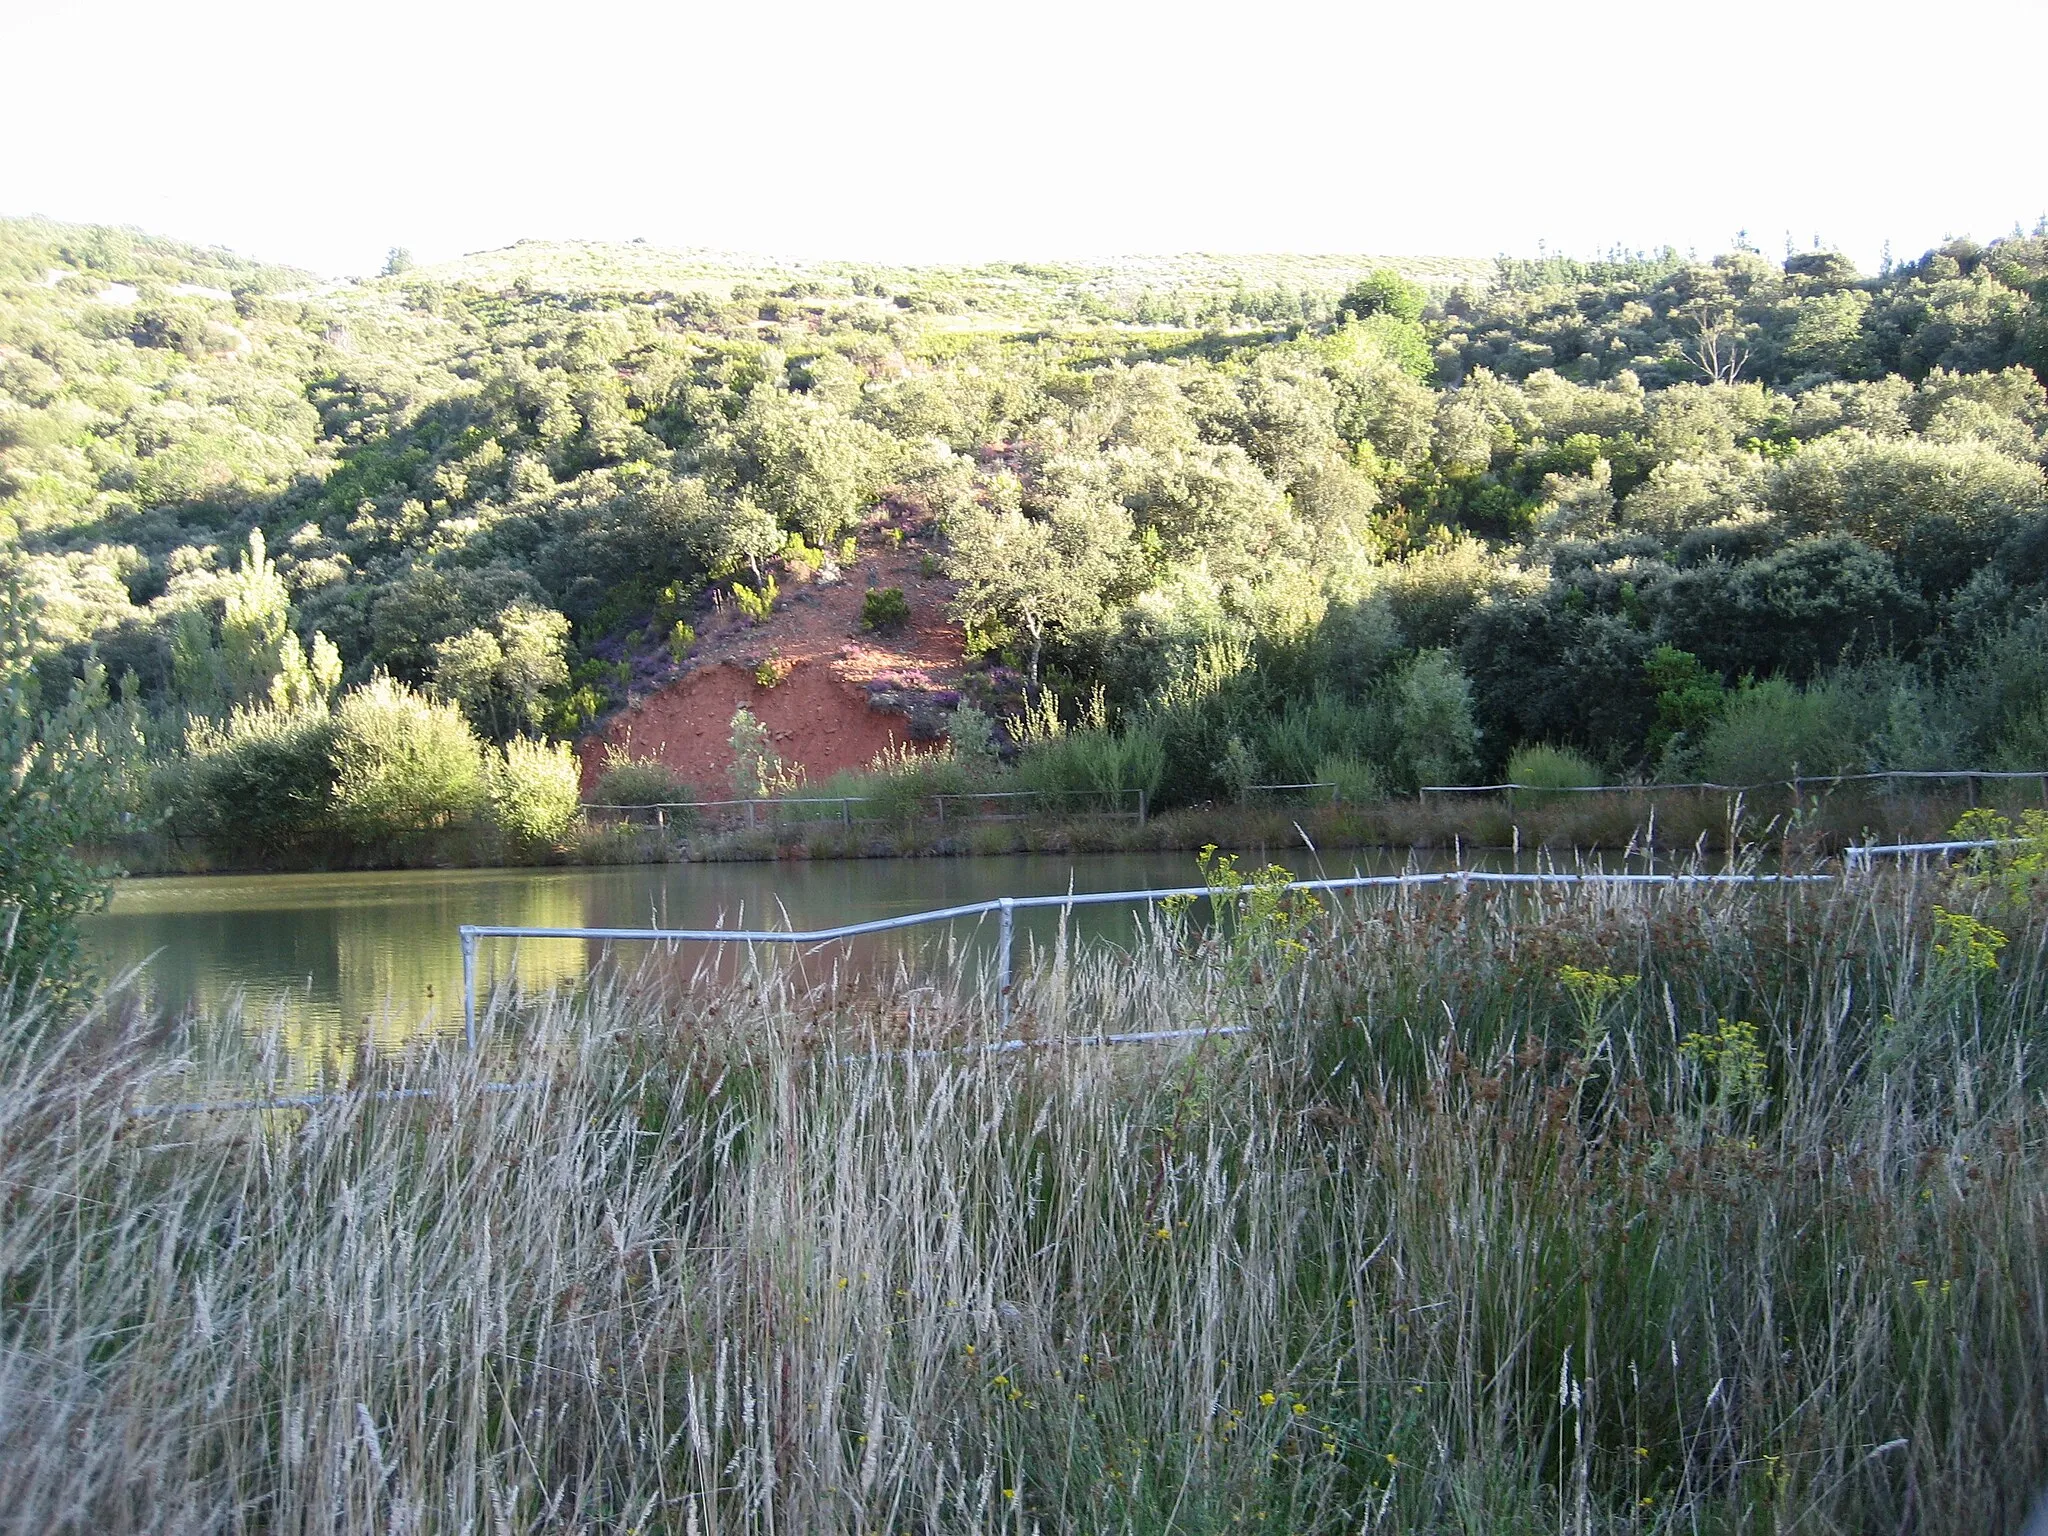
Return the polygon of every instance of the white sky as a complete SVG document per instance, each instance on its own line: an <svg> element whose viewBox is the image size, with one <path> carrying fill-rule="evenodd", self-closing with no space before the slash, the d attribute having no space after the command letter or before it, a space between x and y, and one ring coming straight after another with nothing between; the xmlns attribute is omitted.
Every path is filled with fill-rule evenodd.
<svg viewBox="0 0 2048 1536"><path fill-rule="evenodd" d="M1757 0L1423 4L1081 0L938 4L923 0L505 3L0 0L0 212L128 224L337 274L374 271L393 244L429 261L529 238L635 238L781 254L915 260L1286 250L1479 255L1662 245L1720 251L1741 228L1768 254L1821 237L1873 267L1884 240L1907 257L1953 233L1990 238L2048 212L2048 157L2040 127L2048 0L1972 0L1966 4Z"/></svg>

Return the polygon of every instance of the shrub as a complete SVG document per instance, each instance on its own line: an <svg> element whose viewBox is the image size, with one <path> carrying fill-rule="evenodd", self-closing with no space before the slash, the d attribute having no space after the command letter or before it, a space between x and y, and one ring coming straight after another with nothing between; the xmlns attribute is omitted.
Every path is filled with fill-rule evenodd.
<svg viewBox="0 0 2048 1536"><path fill-rule="evenodd" d="M900 746L874 757L865 773L835 778L830 792L862 797L868 801L862 815L900 826L934 813L933 797L943 794L968 794L986 784L979 765L962 756L927 754Z"/></svg>
<svg viewBox="0 0 2048 1536"><path fill-rule="evenodd" d="M1457 782L1473 765L1477 741L1470 683L1447 651L1429 650L1419 654L1393 678L1391 704L1401 763L1414 784Z"/></svg>
<svg viewBox="0 0 2048 1536"><path fill-rule="evenodd" d="M1345 804L1365 804L1384 798L1386 793L1385 783L1379 771L1371 764L1351 757L1329 756L1318 761L1314 781L1334 785L1334 801Z"/></svg>
<svg viewBox="0 0 2048 1536"><path fill-rule="evenodd" d="M603 756L603 767L590 796L592 803L615 806L635 806L679 803L689 798L689 787L658 757L634 758L629 745L606 744Z"/></svg>
<svg viewBox="0 0 2048 1536"><path fill-rule="evenodd" d="M1702 735L1694 767L1707 781L1735 785L1767 784L1800 774L1825 775L1858 767L1861 745L1852 703L1844 690L1823 681L1803 690L1787 680L1775 678L1733 693L1719 718Z"/></svg>
<svg viewBox="0 0 2048 1536"><path fill-rule="evenodd" d="M911 616L909 604L901 588L891 587L867 591L863 602L862 615L862 627L879 632L895 632L908 624Z"/></svg>
<svg viewBox="0 0 2048 1536"><path fill-rule="evenodd" d="M947 726L946 733L955 754L971 761L994 757L997 753L992 719L973 705L964 703L957 707Z"/></svg>
<svg viewBox="0 0 2048 1536"><path fill-rule="evenodd" d="M669 649L672 661L677 664L682 663L696 644L697 635L692 625L686 622L679 621L674 625L669 638Z"/></svg>
<svg viewBox="0 0 2048 1536"><path fill-rule="evenodd" d="M163 787L174 831L197 836L218 853L269 860L315 857L330 836L329 813L335 778L333 754L334 720L326 710L293 712L263 707L234 710L225 725L196 720L187 733L184 771Z"/></svg>
<svg viewBox="0 0 2048 1536"><path fill-rule="evenodd" d="M774 750L770 731L746 707L740 706L730 720L730 740L734 758L729 777L736 796L747 799L762 798L782 793L797 786L800 776L786 769Z"/></svg>
<svg viewBox="0 0 2048 1536"><path fill-rule="evenodd" d="M362 849L378 848L453 826L476 813L484 794L482 757L476 737L458 708L431 700L382 674L344 698L334 712L332 757L334 773L331 807L333 827L344 839Z"/></svg>
<svg viewBox="0 0 2048 1536"><path fill-rule="evenodd" d="M753 622L764 622L770 615L779 593L778 584L771 575L762 577L759 589L750 588L743 583L735 582L732 588L732 596L741 613Z"/></svg>
<svg viewBox="0 0 2048 1536"><path fill-rule="evenodd" d="M1531 744L1517 749L1508 759L1506 774L1508 782L1538 789L1565 789L1597 786L1604 782L1599 769L1584 755L1572 749L1545 744Z"/></svg>
<svg viewBox="0 0 2048 1536"><path fill-rule="evenodd" d="M487 775L491 818L513 847L525 853L557 848L568 835L579 813L580 766L569 745L516 737L506 744L501 754L493 754Z"/></svg>
<svg viewBox="0 0 2048 1536"><path fill-rule="evenodd" d="M114 834L135 797L129 769L141 747L135 714L109 704L102 667L92 666L56 711L38 711L34 675L28 663L28 626L11 593L0 595L0 937L0 991L27 977L61 998L88 980L77 940L76 918L100 906L108 893L107 874L88 861L80 845L99 842Z"/></svg>
<svg viewBox="0 0 2048 1536"><path fill-rule="evenodd" d="M1139 721L1117 732L1098 725L1040 735L1024 750L1017 763L1017 786L1045 794L1051 801L1050 809L1070 811L1088 809L1087 796L1099 796L1101 809L1133 810L1135 790L1156 799L1165 771L1165 744L1160 734L1147 723Z"/></svg>

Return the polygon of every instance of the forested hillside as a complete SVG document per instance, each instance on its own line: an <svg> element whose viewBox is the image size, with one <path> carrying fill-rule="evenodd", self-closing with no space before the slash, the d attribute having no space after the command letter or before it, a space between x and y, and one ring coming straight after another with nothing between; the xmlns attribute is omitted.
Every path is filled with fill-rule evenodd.
<svg viewBox="0 0 2048 1536"><path fill-rule="evenodd" d="M1576 748L1608 775L1752 777L1850 767L2048 764L2048 538L2042 465L2048 421L2048 237L1955 244L1871 276L1831 252L1484 263L1285 257L915 270L759 261L633 246L529 245L340 286L129 231L0 221L0 535L45 699L98 660L133 703L174 797L220 794L219 764L320 734L314 800L348 779L344 696L502 742L573 734L687 667L693 629L716 605L767 608L780 580L836 576L856 530L931 529L929 558L954 581L983 706L1053 716L1109 742L1145 737L1136 772L1170 803L1224 796L1248 783L1333 777L1390 790L1500 769L1526 743ZM383 807L387 830L425 811Z"/></svg>

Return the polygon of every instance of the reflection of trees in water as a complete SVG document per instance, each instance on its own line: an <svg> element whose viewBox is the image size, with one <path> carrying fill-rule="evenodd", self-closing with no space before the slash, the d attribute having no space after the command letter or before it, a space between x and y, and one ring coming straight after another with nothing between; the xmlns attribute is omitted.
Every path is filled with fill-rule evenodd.
<svg viewBox="0 0 2048 1536"><path fill-rule="evenodd" d="M277 1089L296 1092L350 1080L361 1041L390 1052L429 1035L459 1036L463 1027L459 925L810 928L1015 894L1064 890L1077 878L1073 860L1017 858L666 866L550 871L465 871L207 878L138 882L118 892L114 909L88 922L91 945L109 975L150 959L137 981L135 1006L159 1017L192 1016L201 1076L230 1092L252 1085L265 1042L274 1042ZM996 922L991 918L822 946L668 946L571 940L483 940L478 947L478 991L516 1000L612 977L627 986L644 966L671 987L729 981L751 965L796 968L798 986L871 988L903 964L915 972L948 976L993 954ZM1078 874L1081 889L1126 889L1184 882L1193 868L1186 854L1089 859ZM1132 915L1125 909L1093 907L1073 914L1068 939L1129 941ZM1045 911L1018 917L1019 955L1059 942L1059 915Z"/></svg>

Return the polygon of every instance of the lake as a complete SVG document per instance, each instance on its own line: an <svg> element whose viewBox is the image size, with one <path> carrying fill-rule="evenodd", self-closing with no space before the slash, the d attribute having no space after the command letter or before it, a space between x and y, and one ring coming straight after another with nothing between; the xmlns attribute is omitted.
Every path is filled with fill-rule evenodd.
<svg viewBox="0 0 2048 1536"><path fill-rule="evenodd" d="M135 970L131 993L155 1017L193 1020L201 1079L247 1082L254 1042L272 1038L283 1055L280 1082L304 1086L345 1068L362 1039L388 1048L424 1036L462 1033L461 923L541 927L751 927L811 929L1003 897L1199 885L1195 855L1177 852L1139 855L974 857L150 878L119 881L110 908L85 922L87 948L109 978ZM591 940L480 940L478 989L512 984L530 993L578 982L602 962L607 947ZM933 957L950 936L981 956L992 952L997 924L992 917L871 937L804 957L822 973L836 962L867 971L904 953ZM1390 850L1346 850L1322 861L1326 875L1397 873L1412 857ZM1084 937L1128 938L1136 907L1077 908L1071 930ZM1018 948L1055 937L1058 912L1018 913ZM1449 868L1448 855L1413 855L1412 868ZM1467 867L1507 867L1509 857L1466 856ZM1319 871L1305 851L1287 861L1304 877ZM629 964L644 946L613 946Z"/></svg>
<svg viewBox="0 0 2048 1536"><path fill-rule="evenodd" d="M1199 884L1194 855L1180 854L703 863L555 869L473 870L151 878L120 881L109 909L86 922L88 948L109 977L140 967L134 988L152 1014L196 1019L206 1076L244 1077L251 1040L274 1032L285 1055L286 1079L304 1085L345 1064L365 1036L382 1046L463 1030L459 925L815 928L1001 897ZM530 992L579 980L600 960L604 946L581 940L482 940L479 945L479 984L513 982ZM929 953L945 930L931 928L881 936L833 951L863 968L915 945ZM1073 923L1083 934L1130 934L1132 908L1079 909ZM1388 854L1345 854L1330 861L1329 874L1398 869ZM1019 941L1053 937L1057 913L1018 914ZM990 948L997 924L993 918L950 924L954 937Z"/></svg>

